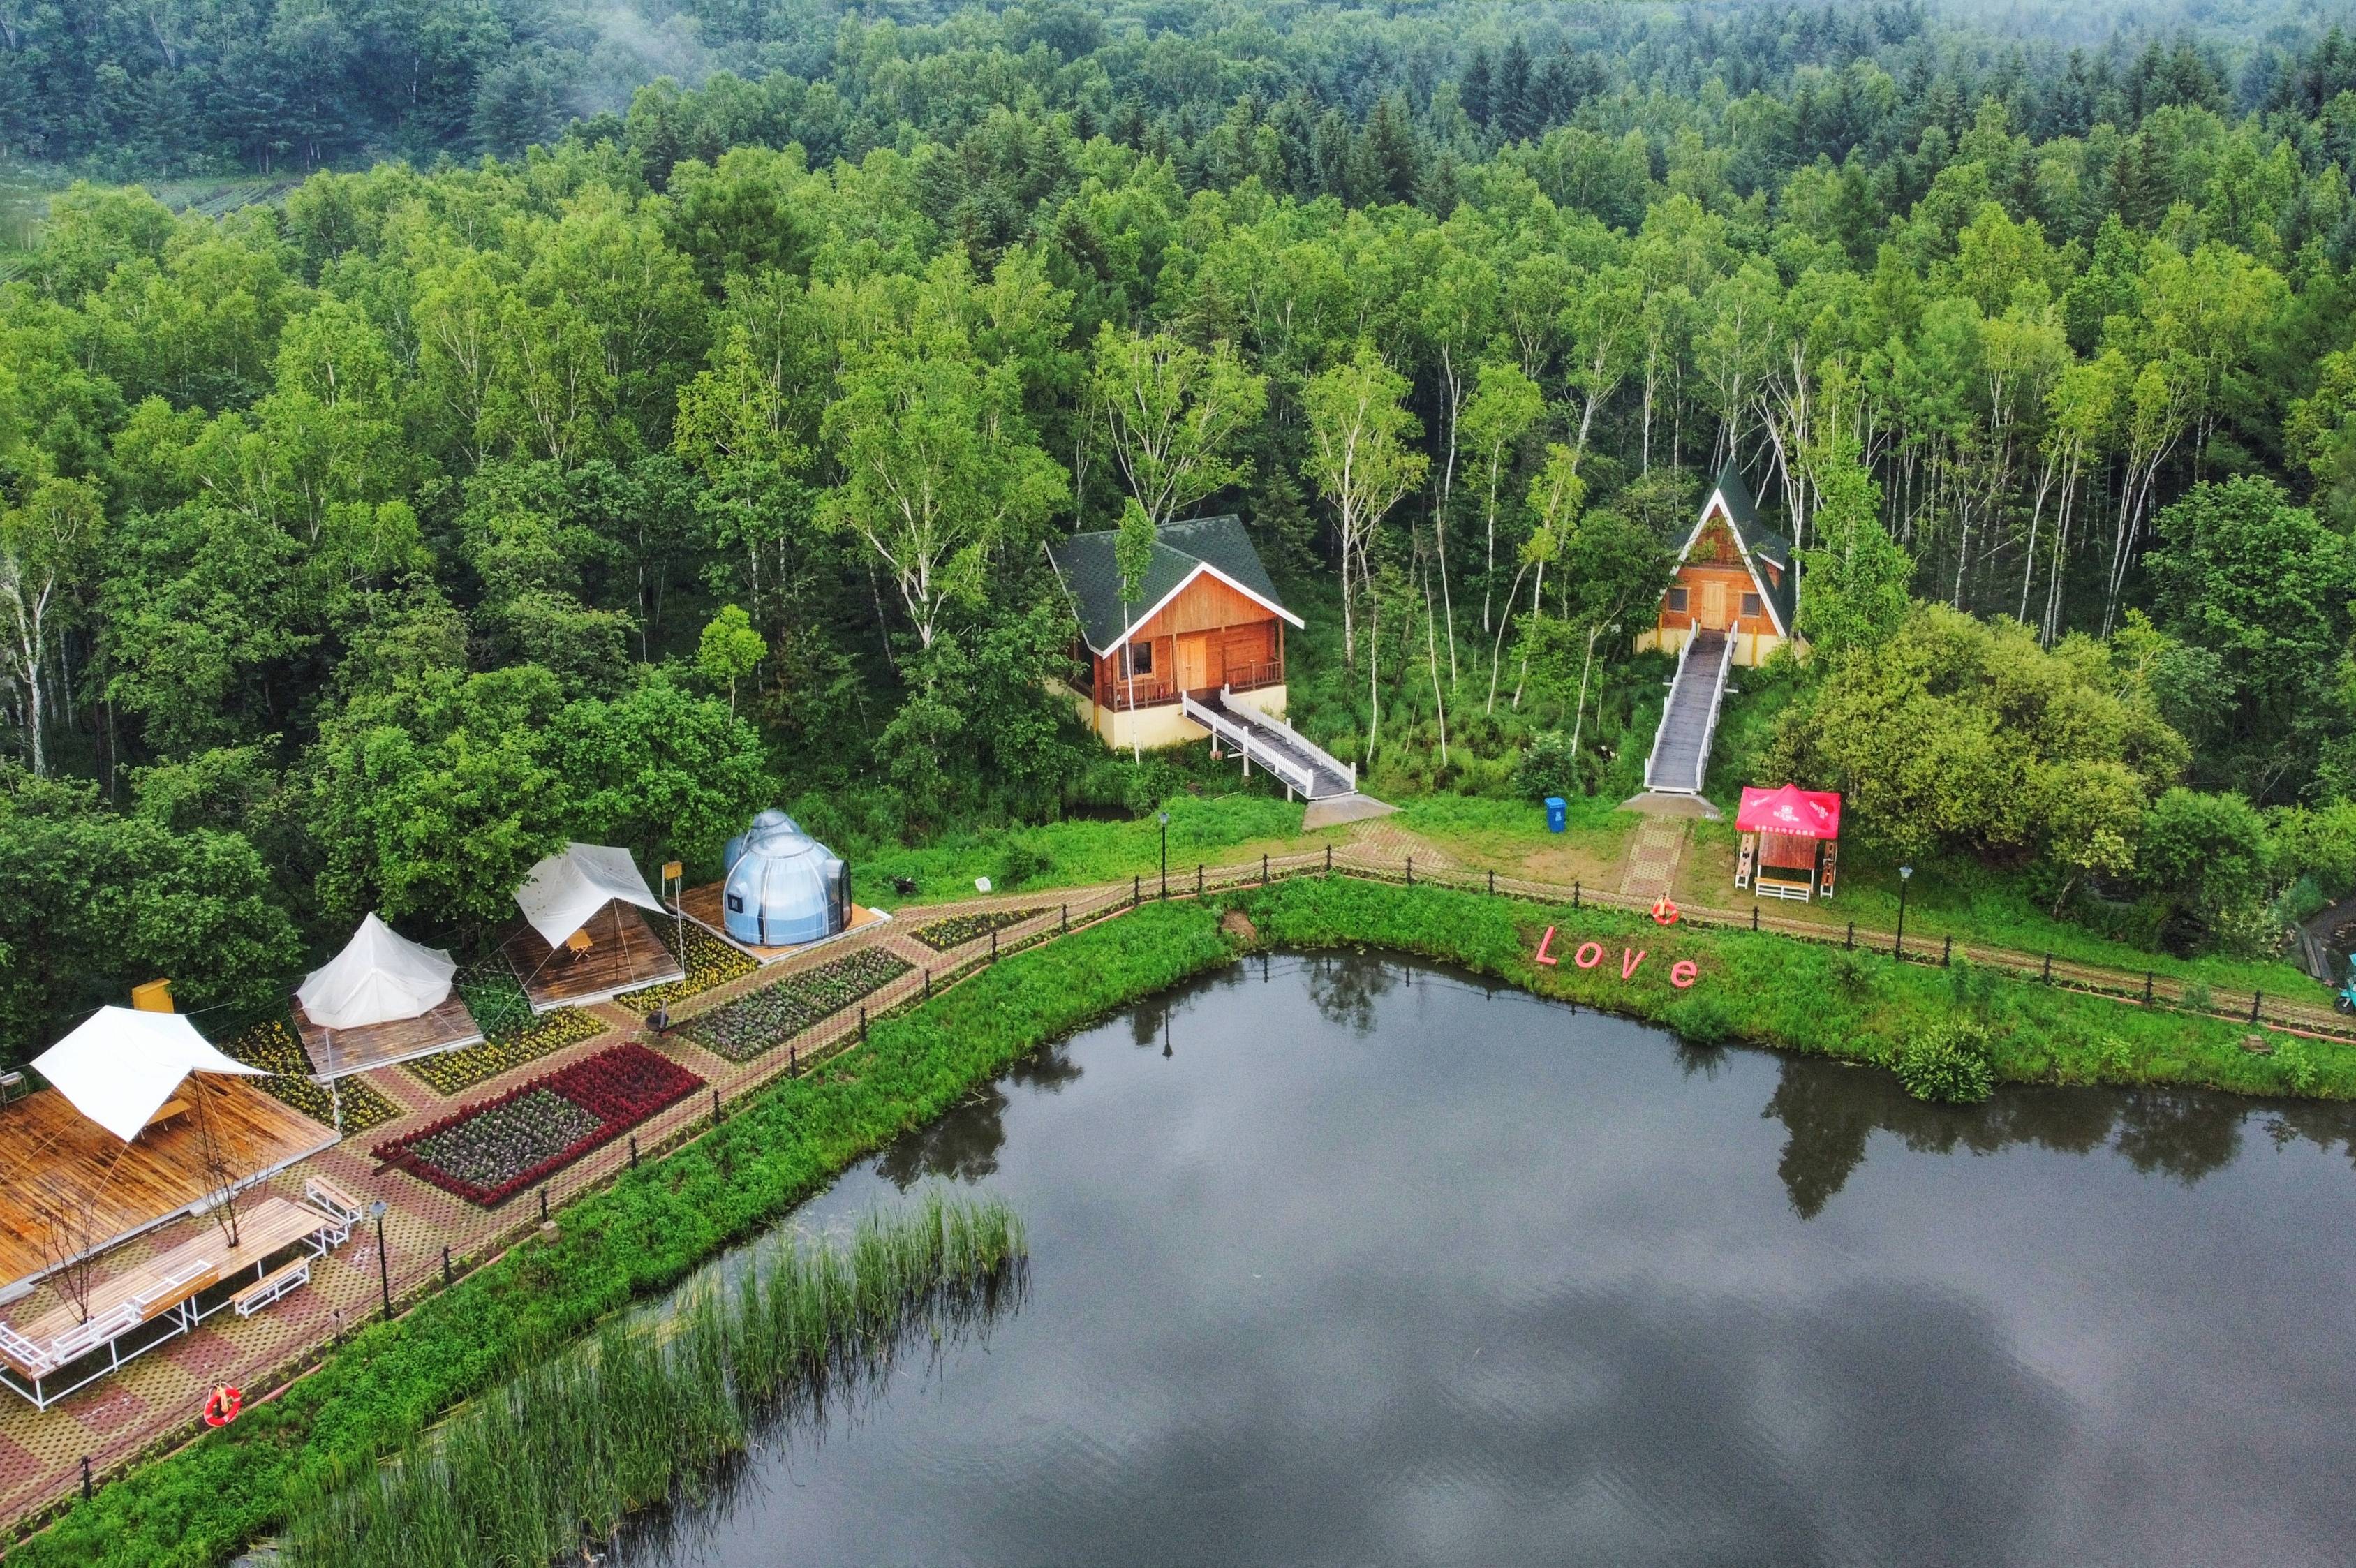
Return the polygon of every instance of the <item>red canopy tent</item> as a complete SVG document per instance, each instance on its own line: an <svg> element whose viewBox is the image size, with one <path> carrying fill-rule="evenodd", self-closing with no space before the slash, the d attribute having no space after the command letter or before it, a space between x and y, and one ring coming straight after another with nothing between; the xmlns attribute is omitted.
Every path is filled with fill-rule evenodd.
<svg viewBox="0 0 2356 1568"><path fill-rule="evenodd" d="M1750 886L1757 896L1792 897L1804 900L1816 896L1829 897L1833 890L1841 801L1837 792L1804 790L1789 784L1775 789L1745 787L1735 822L1741 837L1736 878L1737 888Z"/></svg>

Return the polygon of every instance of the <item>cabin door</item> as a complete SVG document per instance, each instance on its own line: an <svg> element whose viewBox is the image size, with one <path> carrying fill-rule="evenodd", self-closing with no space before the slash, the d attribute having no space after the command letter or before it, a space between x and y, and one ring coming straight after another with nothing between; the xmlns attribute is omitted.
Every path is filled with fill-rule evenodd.
<svg viewBox="0 0 2356 1568"><path fill-rule="evenodd" d="M1722 630L1728 626L1727 605L1727 585L1723 579L1710 578L1703 582L1699 621L1702 627L1708 629Z"/></svg>
<svg viewBox="0 0 2356 1568"><path fill-rule="evenodd" d="M1208 663L1208 634L1196 633L1177 638L1177 682L1181 692L1200 691L1210 684Z"/></svg>

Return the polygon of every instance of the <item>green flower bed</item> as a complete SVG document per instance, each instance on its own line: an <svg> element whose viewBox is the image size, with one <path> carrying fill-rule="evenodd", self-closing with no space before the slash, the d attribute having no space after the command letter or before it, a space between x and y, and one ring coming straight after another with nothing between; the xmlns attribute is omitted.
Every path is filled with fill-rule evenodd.
<svg viewBox="0 0 2356 1568"><path fill-rule="evenodd" d="M912 970L914 966L885 950L871 947L810 970L793 974L688 1022L676 1032L732 1062L744 1062L778 1046L815 1024L843 1010Z"/></svg>
<svg viewBox="0 0 2356 1568"><path fill-rule="evenodd" d="M1229 961L1234 951L1202 905L1152 905L1001 964L902 1015L874 1022L868 1046L834 1066L777 1083L741 1103L716 1131L564 1207L552 1240L530 1240L389 1325L371 1321L319 1369L265 1402L250 1403L239 1422L102 1487L92 1502L72 1502L51 1529L10 1549L10 1568L214 1568L283 1523L286 1498L314 1492L332 1476L357 1474L441 1418L453 1405L553 1352L635 1298L672 1285L712 1252L757 1231L908 1127L934 1118L1033 1050L1133 1001Z"/></svg>
<svg viewBox="0 0 2356 1568"><path fill-rule="evenodd" d="M341 1108L341 1131L348 1136L366 1133L403 1114L398 1105L359 1076L343 1078L335 1091L310 1079L313 1066L290 1023L273 1017L257 1023L219 1044L223 1053L249 1066L263 1069L273 1076L255 1080L257 1087L305 1115L327 1126L337 1126L337 1100Z"/></svg>
<svg viewBox="0 0 2356 1568"><path fill-rule="evenodd" d="M918 929L913 934L916 940L937 951L946 952L994 931L1012 927L1043 913L1043 907L957 916L933 922Z"/></svg>
<svg viewBox="0 0 2356 1568"><path fill-rule="evenodd" d="M650 921L663 945L681 962L687 976L681 981L632 992L616 998L619 1005L642 1015L649 1015L658 1007L676 1004L754 972L758 966L755 961L697 925L686 924L682 927L660 919Z"/></svg>
<svg viewBox="0 0 2356 1568"><path fill-rule="evenodd" d="M581 1009L568 1008L532 1017L528 1027L490 1037L476 1045L405 1063L405 1069L434 1090L445 1095L456 1094L505 1072L598 1035L609 1026L594 1015Z"/></svg>

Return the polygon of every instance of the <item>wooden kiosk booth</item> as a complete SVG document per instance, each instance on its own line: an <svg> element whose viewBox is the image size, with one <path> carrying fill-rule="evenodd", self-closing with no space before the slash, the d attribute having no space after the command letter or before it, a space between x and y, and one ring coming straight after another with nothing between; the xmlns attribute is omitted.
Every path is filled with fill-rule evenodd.
<svg viewBox="0 0 2356 1568"><path fill-rule="evenodd" d="M1841 801L1837 792L1803 790L1790 784L1775 789L1745 787L1735 822L1740 836L1735 883L1738 889L1749 886L1755 896L1806 900L1833 896Z"/></svg>

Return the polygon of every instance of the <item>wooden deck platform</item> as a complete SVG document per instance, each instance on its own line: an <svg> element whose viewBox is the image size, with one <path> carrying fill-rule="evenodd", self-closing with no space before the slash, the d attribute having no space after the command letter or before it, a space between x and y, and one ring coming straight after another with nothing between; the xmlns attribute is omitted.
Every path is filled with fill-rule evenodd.
<svg viewBox="0 0 2356 1568"><path fill-rule="evenodd" d="M190 1113L147 1130L128 1145L80 1114L61 1094L46 1089L0 1109L0 1285L14 1285L44 1275L72 1256L89 1256L171 1219L208 1198L215 1184L207 1171L198 1118ZM335 1133L240 1079L204 1078L207 1112L243 1187L335 1144Z"/></svg>
<svg viewBox="0 0 2356 1568"><path fill-rule="evenodd" d="M866 926L889 921L892 918L883 911L852 903L851 920L845 930L809 943L777 946L766 946L740 941L729 936L724 927L723 884L716 883L686 891L672 906L690 921L766 966L825 944Z"/></svg>
<svg viewBox="0 0 2356 1568"><path fill-rule="evenodd" d="M273 1194L240 1205L239 1245L231 1249L220 1226L209 1216L189 1222L187 1237L140 1263L97 1281L91 1288L88 1316L93 1321L127 1306L141 1321L151 1319L217 1283L252 1269L258 1277L265 1262L297 1243L309 1241L337 1227L326 1214ZM8 1323L16 1333L37 1345L48 1344L82 1323L83 1315L70 1303L58 1299L27 1321ZM28 1376L39 1375L45 1369L25 1365L0 1342L0 1356Z"/></svg>
<svg viewBox="0 0 2356 1568"><path fill-rule="evenodd" d="M612 901L581 929L590 937L590 947L577 956L570 950L553 951L530 925L519 923L502 943L502 951L524 986L535 1013L604 1001L624 993L684 979L686 971L656 937L637 908Z"/></svg>
<svg viewBox="0 0 2356 1568"><path fill-rule="evenodd" d="M312 1065L312 1079L321 1083L478 1043L485 1036L455 991L440 1005L419 1017L348 1029L328 1030L308 1018L298 998L291 1004L293 1023Z"/></svg>

